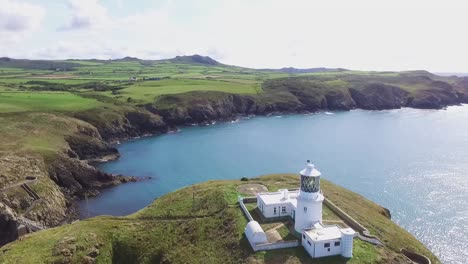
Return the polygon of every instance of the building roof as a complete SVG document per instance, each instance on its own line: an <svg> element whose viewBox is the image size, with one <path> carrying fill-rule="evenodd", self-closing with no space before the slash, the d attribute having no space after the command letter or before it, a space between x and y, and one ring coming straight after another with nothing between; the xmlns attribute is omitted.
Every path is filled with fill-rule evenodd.
<svg viewBox="0 0 468 264"><path fill-rule="evenodd" d="M253 235L257 233L264 233L263 229L261 227L257 221L250 221L246 226L245 231L247 235Z"/></svg>
<svg viewBox="0 0 468 264"><path fill-rule="evenodd" d="M342 233L340 228L336 225L330 226L324 226L320 224L316 225L311 229L303 232L314 242L328 241L330 240L339 239L342 237Z"/></svg>
<svg viewBox="0 0 468 264"><path fill-rule="evenodd" d="M257 194L257 198L263 201L263 202L266 206L270 205L283 204L290 203L295 207L297 207L297 197L299 194L299 190L290 191L286 190L279 190L281 191L273 192L269 192L259 193ZM286 199L284 191L288 192L287 193Z"/></svg>
<svg viewBox="0 0 468 264"><path fill-rule="evenodd" d="M321 175L320 171L319 171L316 169L314 164L312 164L308 159L307 163L308 161L306 168L301 171L300 172L301 175L306 176L313 177L317 177Z"/></svg>

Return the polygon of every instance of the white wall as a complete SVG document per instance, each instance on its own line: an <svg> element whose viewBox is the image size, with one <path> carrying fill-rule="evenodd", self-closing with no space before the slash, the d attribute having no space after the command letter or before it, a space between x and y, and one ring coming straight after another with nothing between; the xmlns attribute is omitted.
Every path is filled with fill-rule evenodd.
<svg viewBox="0 0 468 264"><path fill-rule="evenodd" d="M341 241L339 240L332 240L330 241L322 242L318 243L314 243L315 247L314 253L315 251L315 256L313 257L317 258L321 257L337 255L341 255ZM338 246L334 246L335 242L340 242L340 245ZM327 242L328 243L331 245L328 248L324 246Z"/></svg>
<svg viewBox="0 0 468 264"><path fill-rule="evenodd" d="M257 206L262 213L265 218L281 217L290 216L291 218L293 208L289 202L283 204L271 205L267 206L262 203L260 199L258 199ZM282 207L285 207L285 212L282 211ZM273 212L275 212L274 208L276 208L276 214Z"/></svg>
<svg viewBox="0 0 468 264"><path fill-rule="evenodd" d="M298 247L299 245L299 241L297 240L293 240L295 241L288 241L272 243L269 243L257 245L252 246L252 247L254 251L267 250L272 250L284 248L289 248Z"/></svg>
<svg viewBox="0 0 468 264"><path fill-rule="evenodd" d="M296 231L302 233L303 230L309 228L314 224L318 222L322 222L322 201L306 200L298 199L296 212L295 215L296 219L295 220L295 227ZM304 207L308 208L305 212Z"/></svg>
<svg viewBox="0 0 468 264"><path fill-rule="evenodd" d="M314 250L314 243L311 242L313 241L308 240L306 236L305 238L303 233L302 236L302 245L311 257L313 257L315 255ZM309 244L310 242L310 246Z"/></svg>
<svg viewBox="0 0 468 264"><path fill-rule="evenodd" d="M351 258L353 254L353 240L354 236L344 235L343 235L341 244L342 248L342 252L341 254L342 256L347 258Z"/></svg>

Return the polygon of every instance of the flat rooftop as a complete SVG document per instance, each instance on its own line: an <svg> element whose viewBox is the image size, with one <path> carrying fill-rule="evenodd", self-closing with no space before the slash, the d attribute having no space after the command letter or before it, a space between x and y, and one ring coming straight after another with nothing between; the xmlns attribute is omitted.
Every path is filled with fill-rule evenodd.
<svg viewBox="0 0 468 264"><path fill-rule="evenodd" d="M343 234L348 235L354 235L356 232L351 228L340 228L340 227L336 225L330 226L323 226L322 224L316 223L312 229L305 231L305 233L312 241L316 242L332 240L336 239L340 239L343 235Z"/></svg>
<svg viewBox="0 0 468 264"><path fill-rule="evenodd" d="M285 195L283 190L275 192L270 192L258 193L258 198L262 200L265 205L270 205L283 204L290 203L295 207L297 207L297 197L299 194L299 190L289 191L287 191L287 197L289 198L285 198Z"/></svg>
<svg viewBox="0 0 468 264"><path fill-rule="evenodd" d="M319 224L318 226L316 225L319 228L315 228L305 231L305 233L311 240L315 242L332 240L336 239L340 239L342 237L342 233L339 227L335 225L333 226L326 226L324 227Z"/></svg>

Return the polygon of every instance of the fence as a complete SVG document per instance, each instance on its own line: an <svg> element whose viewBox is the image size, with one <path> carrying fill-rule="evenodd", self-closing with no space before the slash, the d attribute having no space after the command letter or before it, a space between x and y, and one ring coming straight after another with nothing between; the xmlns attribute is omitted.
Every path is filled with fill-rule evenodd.
<svg viewBox="0 0 468 264"><path fill-rule="evenodd" d="M425 256L415 252L413 252L403 248L403 249L400 250L400 252L414 262L420 264L431 264L431 260Z"/></svg>
<svg viewBox="0 0 468 264"><path fill-rule="evenodd" d="M254 251L269 250L279 249L288 248L298 247L299 245L299 241L297 240L293 240L295 241L285 241L281 242L269 243L254 245L252 246Z"/></svg>
<svg viewBox="0 0 468 264"><path fill-rule="evenodd" d="M376 237L372 235L370 235L368 230L358 222L334 204L329 200L325 198L324 203L327 206L336 214L342 219L352 228L358 231L358 236L361 240L377 245L382 246L384 245L382 241L381 241Z"/></svg>
<svg viewBox="0 0 468 264"><path fill-rule="evenodd" d="M253 221L254 220L250 213L246 207L244 203L252 203L257 201L257 198L255 197L248 197L244 198L239 196L238 201L242 210L246 216L249 220L249 221Z"/></svg>
<svg viewBox="0 0 468 264"><path fill-rule="evenodd" d="M297 240L293 240L295 241L283 241L272 243L256 244L250 243L254 251L269 250L279 249L286 248L290 248L299 246L299 241ZM254 220L247 208L246 209L245 203L256 203L258 198L254 197L239 197L238 200L240 206L242 210L246 216L249 220L250 221L254 221Z"/></svg>

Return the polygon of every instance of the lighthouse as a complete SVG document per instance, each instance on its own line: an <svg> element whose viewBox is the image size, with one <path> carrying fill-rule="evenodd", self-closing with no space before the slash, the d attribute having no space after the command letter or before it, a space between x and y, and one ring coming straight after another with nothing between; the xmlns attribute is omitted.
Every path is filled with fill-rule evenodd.
<svg viewBox="0 0 468 264"><path fill-rule="evenodd" d="M322 222L322 204L324 200L324 197L320 190L320 178L321 174L308 159L306 168L300 172L300 191L297 200L297 206L295 212L295 230L300 233L302 233L304 229L312 228L314 224Z"/></svg>

